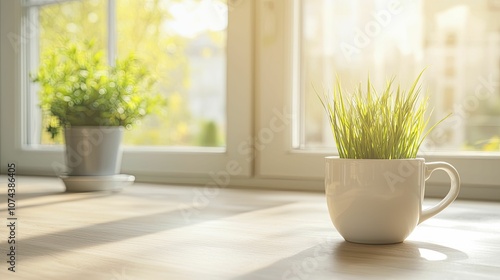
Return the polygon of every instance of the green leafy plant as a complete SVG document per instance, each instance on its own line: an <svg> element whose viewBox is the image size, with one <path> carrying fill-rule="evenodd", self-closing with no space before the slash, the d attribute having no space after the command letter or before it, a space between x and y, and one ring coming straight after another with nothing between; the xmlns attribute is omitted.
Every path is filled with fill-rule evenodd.
<svg viewBox="0 0 500 280"><path fill-rule="evenodd" d="M353 92L345 92L338 77L332 95L325 91L322 96L316 93L328 115L340 158L363 159L394 159L415 158L424 139L436 126L449 116L447 116L426 130L430 117L425 116L428 105L428 95L420 99L421 88L419 81L424 71L422 71L408 90L402 90L400 86L395 87L394 78L388 81L382 93L378 94L368 77L366 92L363 91L360 84Z"/></svg>
<svg viewBox="0 0 500 280"><path fill-rule="evenodd" d="M72 126L122 126L129 127L162 105L166 105L166 101L161 95L152 93L152 87L155 81L133 53L122 59L117 59L115 66L109 66L106 62L103 51L96 48L94 41L89 41L82 44L71 42L66 42L63 47L51 49L42 55L42 59L37 73L32 80L40 84L39 95L40 105L44 114L50 118L47 130L54 137L58 134L61 127Z"/></svg>

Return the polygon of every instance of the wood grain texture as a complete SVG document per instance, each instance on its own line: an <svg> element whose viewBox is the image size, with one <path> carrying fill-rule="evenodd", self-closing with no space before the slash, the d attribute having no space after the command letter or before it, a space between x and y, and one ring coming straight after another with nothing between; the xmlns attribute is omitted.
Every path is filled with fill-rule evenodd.
<svg viewBox="0 0 500 280"><path fill-rule="evenodd" d="M118 193L65 193L60 179L35 177L19 177L17 191L17 253L16 274L7 271L7 227L0 228L0 279L106 279L110 280L127 279L317 279L500 279L500 203L465 201L457 201L439 215L421 224L404 243L391 245L362 245L345 242L331 224L323 193L210 188L145 184L137 183ZM1 177L0 204L2 224L6 223L6 177ZM428 200L426 206L432 205L437 200Z"/></svg>

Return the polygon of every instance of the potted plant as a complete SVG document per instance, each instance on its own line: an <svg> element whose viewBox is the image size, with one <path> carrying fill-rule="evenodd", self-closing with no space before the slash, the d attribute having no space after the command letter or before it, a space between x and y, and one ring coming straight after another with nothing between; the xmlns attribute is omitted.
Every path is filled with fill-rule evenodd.
<svg viewBox="0 0 500 280"><path fill-rule="evenodd" d="M48 118L47 130L53 138L64 129L65 153L67 173L61 177L66 185L67 191L86 191L115 189L126 183L133 182L134 176L119 174L121 161L121 140L124 128L129 128L139 120L152 112L156 106L163 104L165 100L158 94L153 94L151 90L154 83L153 78L132 53L123 59L117 59L115 66L110 66L106 63L104 52L96 48L95 41L88 41L82 44L67 41L62 47L50 49L44 54L37 72L32 81L39 83L39 96L42 112Z"/></svg>
<svg viewBox="0 0 500 280"><path fill-rule="evenodd" d="M330 217L335 227L345 240L358 243L379 244L396 243L404 241L418 224L438 213L450 204L458 195L460 184L458 172L450 164L442 162L426 163L424 159L415 157L425 137L444 119L427 129L430 117L426 116L428 97L421 97L420 74L408 90L403 90L399 85L395 86L394 79L390 80L379 94L368 78L366 91L360 86L351 91L344 90L338 77L333 94L325 92L322 96L318 95L329 119L338 150L339 157L326 157L325 190ZM451 188L446 197L437 205L429 209L421 210L425 189L425 182L430 176L432 172L439 169L446 172L451 180Z"/></svg>

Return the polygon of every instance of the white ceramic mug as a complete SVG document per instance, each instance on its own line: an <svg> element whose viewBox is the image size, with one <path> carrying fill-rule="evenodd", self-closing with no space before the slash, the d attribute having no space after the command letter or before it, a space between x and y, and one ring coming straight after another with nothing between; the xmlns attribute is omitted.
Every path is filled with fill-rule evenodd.
<svg viewBox="0 0 500 280"><path fill-rule="evenodd" d="M337 157L326 157L326 164L325 188L328 207L331 219L335 227L345 240L356 243L375 244L383 244L398 243L404 241L417 225L440 212L454 201L458 195L460 187L460 181L459 174L453 166L444 162L434 162L426 163L424 159L398 159L394 160L378 159L341 159ZM425 182L434 170L443 170L448 174L451 180L451 186L447 196L436 205L428 209L421 209L425 190Z"/></svg>

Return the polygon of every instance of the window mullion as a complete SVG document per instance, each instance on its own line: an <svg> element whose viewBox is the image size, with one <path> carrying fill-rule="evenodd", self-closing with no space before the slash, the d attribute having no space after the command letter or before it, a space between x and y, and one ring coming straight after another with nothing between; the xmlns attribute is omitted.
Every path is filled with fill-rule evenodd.
<svg viewBox="0 0 500 280"><path fill-rule="evenodd" d="M108 49L107 47L108 55L108 61L109 65L113 66L115 65L115 61L117 54L117 40L116 17L116 1L114 0L108 0L108 11L107 9L108 20L107 29L108 27L107 37L108 41L107 43Z"/></svg>

